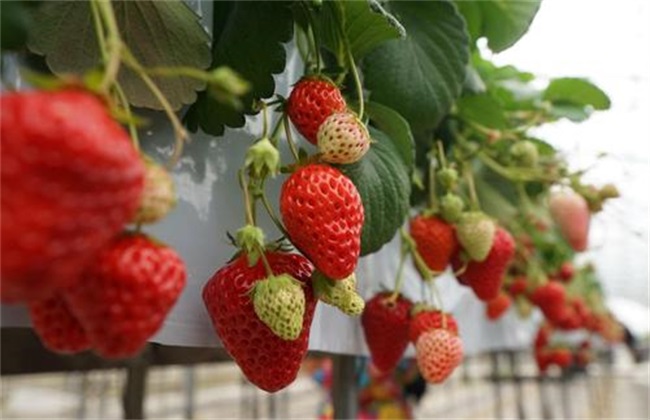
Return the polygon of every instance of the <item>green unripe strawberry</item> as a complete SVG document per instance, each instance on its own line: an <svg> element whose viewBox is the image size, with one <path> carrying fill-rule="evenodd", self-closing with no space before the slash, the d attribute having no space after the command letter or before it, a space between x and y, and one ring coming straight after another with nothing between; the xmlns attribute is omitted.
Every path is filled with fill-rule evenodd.
<svg viewBox="0 0 650 420"><path fill-rule="evenodd" d="M492 246L496 229L495 223L483 213L479 212L469 212L461 215L456 227L456 234L459 241L465 251L473 261L483 261L489 253Z"/></svg>
<svg viewBox="0 0 650 420"><path fill-rule="evenodd" d="M163 166L157 163L146 155L143 159L145 166L145 183L139 207L134 220L135 223L148 224L157 222L166 216L175 206L177 202L177 198L174 183L172 177Z"/></svg>
<svg viewBox="0 0 650 420"><path fill-rule="evenodd" d="M349 164L359 161L366 153L369 149L370 145L370 136L368 131L362 121L353 113L349 111L335 113L329 116L320 127L317 134L317 144L323 161L330 163L343 164Z"/></svg>
<svg viewBox="0 0 650 420"><path fill-rule="evenodd" d="M462 199L456 194L448 193L441 199L440 204L441 215L446 221L450 223L454 223L458 221L462 213L464 207L464 203Z"/></svg>
<svg viewBox="0 0 650 420"><path fill-rule="evenodd" d="M537 147L531 142L526 140L522 140L524 141L519 141L512 145L510 149L510 153L513 159L517 165L528 168L536 166L538 161L539 155Z"/></svg>
<svg viewBox="0 0 650 420"><path fill-rule="evenodd" d="M605 184L598 192L599 197L604 200L613 198L617 198L620 197L620 193L616 186L612 184Z"/></svg>
<svg viewBox="0 0 650 420"><path fill-rule="evenodd" d="M305 307L305 295L300 283L288 274L283 274L276 276L271 276L257 283L253 290L253 303L255 312L261 321L269 327L274 334L285 340L295 340L299 337L302 330Z"/></svg>
<svg viewBox="0 0 650 420"><path fill-rule="evenodd" d="M335 281L328 278L320 272L315 272L312 277L312 282L315 294L317 298L325 303L336 307L347 315L357 316L362 313L365 306L365 302L361 296L356 292L356 278L354 273L342 280Z"/></svg>
<svg viewBox="0 0 650 420"><path fill-rule="evenodd" d="M452 168L442 168L437 173L437 177L442 187L446 190L452 190L456 185L458 178L458 174L456 170Z"/></svg>

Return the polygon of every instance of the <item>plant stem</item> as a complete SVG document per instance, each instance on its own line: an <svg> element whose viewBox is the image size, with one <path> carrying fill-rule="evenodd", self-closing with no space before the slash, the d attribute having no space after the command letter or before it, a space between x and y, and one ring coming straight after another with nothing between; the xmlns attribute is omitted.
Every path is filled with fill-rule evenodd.
<svg viewBox="0 0 650 420"><path fill-rule="evenodd" d="M253 214L251 201L250 198L250 194L244 172L241 168L238 172L238 177L239 181L243 194L244 198L245 214L245 220L247 224L255 226L255 219Z"/></svg>
<svg viewBox="0 0 650 420"><path fill-rule="evenodd" d="M265 254L264 249L259 249L258 251L260 255L260 258L264 266L268 276L270 277L274 276L274 274L271 266Z"/></svg>
<svg viewBox="0 0 650 420"><path fill-rule="evenodd" d="M399 264L398 269L396 276L394 289L392 294L389 299L394 302L396 301L400 293L404 280L404 271L406 260L408 254L408 250L407 246L403 243L401 249Z"/></svg>
<svg viewBox="0 0 650 420"><path fill-rule="evenodd" d="M132 142L136 150L140 151L139 137L137 129L133 121L133 114L130 105L126 96L120 84L115 82L114 88L125 110L128 120L129 118L128 126L129 130L132 140Z"/></svg>
<svg viewBox="0 0 650 420"><path fill-rule="evenodd" d="M447 168L447 163L443 145L441 141L439 140L436 142L438 154L442 168Z"/></svg>
<svg viewBox="0 0 650 420"><path fill-rule="evenodd" d="M271 219L280 232L286 237L289 237L284 227L278 218L268 200L268 199L263 192L260 197L263 205Z"/></svg>
<svg viewBox="0 0 650 420"><path fill-rule="evenodd" d="M263 137L267 137L268 131L268 113L266 104L262 101L261 101L263 121L262 136Z"/></svg>
<svg viewBox="0 0 650 420"><path fill-rule="evenodd" d="M96 9L104 22L106 32L105 47L107 63L105 61L105 73L100 86L100 90L107 93L117 78L122 60L122 52L124 44L120 36L119 30L113 7L110 0L93 0L96 4Z"/></svg>
<svg viewBox="0 0 650 420"><path fill-rule="evenodd" d="M429 202L429 208L434 211L437 210L436 182L435 176L436 170L435 164L435 160L433 156L429 156L429 160L428 177L429 189L428 193L429 197L428 196Z"/></svg>
<svg viewBox="0 0 650 420"><path fill-rule="evenodd" d="M468 190L469 188L471 206L472 210L480 210L480 206L475 186L473 174L469 165L465 165L465 175L468 185Z"/></svg>
<svg viewBox="0 0 650 420"><path fill-rule="evenodd" d="M345 38L345 44L346 52L347 56L354 80L357 94L359 102L359 110L358 108L359 119L363 119L364 113L364 102L363 89L358 72L347 38Z"/></svg>
<svg viewBox="0 0 650 420"><path fill-rule="evenodd" d="M437 301L438 307L442 312L444 312L444 308L443 301L437 287L434 282L428 282L428 285L431 291L432 291L436 301Z"/></svg>
<svg viewBox="0 0 650 420"><path fill-rule="evenodd" d="M292 135L291 134L291 130L289 126L288 118L287 114L284 114L282 118L285 133L288 144L295 161L298 162L300 158L297 150L293 141Z"/></svg>

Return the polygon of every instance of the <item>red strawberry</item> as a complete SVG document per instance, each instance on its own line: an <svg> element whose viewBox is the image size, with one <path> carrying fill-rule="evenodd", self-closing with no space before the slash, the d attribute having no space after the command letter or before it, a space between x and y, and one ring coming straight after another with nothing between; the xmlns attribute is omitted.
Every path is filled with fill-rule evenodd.
<svg viewBox="0 0 650 420"><path fill-rule="evenodd" d="M551 356L549 351L545 349L536 349L534 354L536 363L540 372L544 373L547 371L551 361Z"/></svg>
<svg viewBox="0 0 650 420"><path fill-rule="evenodd" d="M79 322L70 311L67 304L61 296L57 295L44 300L31 302L28 306L33 327L36 333L45 347L55 352L62 353L75 353L90 349L91 345L85 332Z"/></svg>
<svg viewBox="0 0 650 420"><path fill-rule="evenodd" d="M291 242L314 263L318 270L333 280L343 279L351 275L356 267L360 252L361 232L364 220L364 211L360 196L354 184L338 170L326 165L318 164L310 164L297 169L283 184L280 199L280 212Z"/></svg>
<svg viewBox="0 0 650 420"><path fill-rule="evenodd" d="M143 234L122 234L104 248L93 264L85 274L83 279L63 294L71 311L81 323L97 353L105 358L122 358L134 356L146 345L148 339L159 330L166 316L177 300L186 282L186 271L184 263L172 248L156 242Z"/></svg>
<svg viewBox="0 0 650 420"><path fill-rule="evenodd" d="M1 299L5 302L13 302L45 299L55 292L78 281L85 267L97 254L133 217L139 204L144 182L144 166L128 135L109 115L103 103L96 97L82 91L11 93L1 96L0 133L2 139L1 170Z"/></svg>
<svg viewBox="0 0 650 420"><path fill-rule="evenodd" d="M488 255L484 261L468 261L465 271L458 275L458 277L461 283L469 286L480 300L487 301L495 298L498 294L501 288L504 278L505 273L514 255L514 241L511 235L505 229L498 227L494 237L493 245ZM464 265L458 253L452 260L452 265L455 271L460 270Z"/></svg>
<svg viewBox="0 0 650 420"><path fill-rule="evenodd" d="M565 314L566 293L563 284L556 282L547 282L547 283L535 289L530 296L531 302L540 308L546 318L553 323L562 318Z"/></svg>
<svg viewBox="0 0 650 420"><path fill-rule="evenodd" d="M462 361L463 353L462 341L459 337L445 330L439 329L426 332L419 337L416 344L416 359L420 372L426 381L432 383L440 383L450 376L454 369Z"/></svg>
<svg viewBox="0 0 650 420"><path fill-rule="evenodd" d="M527 288L528 287L527 280L526 276L518 276L513 279L509 287L509 291L512 296L517 296L521 295L526 294Z"/></svg>
<svg viewBox="0 0 650 420"><path fill-rule="evenodd" d="M409 300L400 295L393 301L391 292L384 292L376 295L367 302L361 318L362 326L373 364L381 371L390 371L395 367L401 358L409 342L409 314L412 304Z"/></svg>
<svg viewBox="0 0 650 420"><path fill-rule="evenodd" d="M456 321L452 314L444 313L439 310L425 308L421 309L417 307L420 305L415 305L414 310L411 311L411 319L409 325L409 340L415 344L422 333L436 329L445 329L451 332L455 335L458 335L458 326Z"/></svg>
<svg viewBox="0 0 650 420"><path fill-rule="evenodd" d="M552 333L552 327L546 324L542 324L539 328L534 341L534 349L540 349L546 347L550 341L550 337Z"/></svg>
<svg viewBox="0 0 650 420"><path fill-rule="evenodd" d="M571 365L573 358L571 351L567 348L563 347L557 347L549 350L549 363L554 364L560 367L565 368Z"/></svg>
<svg viewBox="0 0 650 420"><path fill-rule="evenodd" d="M275 275L288 274L303 285L306 301L302 331L296 340L285 340L277 336L256 315L250 293L253 287L268 276L261 258L254 266L249 266L247 255L241 254L216 272L204 286L202 294L204 302L216 332L229 353L240 367L248 379L257 386L269 392L275 392L285 387L294 381L306 354L310 329L316 303L310 283L313 267L307 259L297 254L266 252L265 256Z"/></svg>
<svg viewBox="0 0 650 420"><path fill-rule="evenodd" d="M410 222L410 233L416 243L418 252L422 257L431 271L440 272L445 270L449 263L451 258L458 249L458 243L453 226L439 218L434 216L427 217L422 215L414 217Z"/></svg>
<svg viewBox="0 0 650 420"><path fill-rule="evenodd" d="M487 302L486 309L486 315L488 319L492 320L496 320L503 316L508 309L512 303L510 296L504 292L500 292L497 297Z"/></svg>
<svg viewBox="0 0 650 420"><path fill-rule="evenodd" d="M552 216L559 228L562 235L573 249L577 251L583 251L587 248L589 226L590 222L590 213L588 205L585 199L580 195L572 191L565 191L553 194L549 201L549 208Z"/></svg>
<svg viewBox="0 0 650 420"><path fill-rule="evenodd" d="M346 103L339 90L331 81L321 78L307 77L300 80L294 87L288 99L287 110L289 117L296 128L307 140L313 144L317 144L317 134L318 130L325 120L331 115L336 112L343 112L346 108Z"/></svg>
<svg viewBox="0 0 650 420"><path fill-rule="evenodd" d="M561 264L558 274L559 279L566 283L570 282L573 278L575 274L575 270L573 265L570 261L566 261Z"/></svg>

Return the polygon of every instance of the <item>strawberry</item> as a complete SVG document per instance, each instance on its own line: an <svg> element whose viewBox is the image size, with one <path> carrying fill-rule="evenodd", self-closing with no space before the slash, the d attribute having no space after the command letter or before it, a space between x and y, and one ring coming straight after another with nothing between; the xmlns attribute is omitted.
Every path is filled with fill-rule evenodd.
<svg viewBox="0 0 650 420"><path fill-rule="evenodd" d="M442 383L445 379L449 377L458 364L462 361L463 353L462 341L459 337L443 329L436 329L422 334L418 339L416 345L416 359L420 372L426 381L432 383Z"/></svg>
<svg viewBox="0 0 650 420"><path fill-rule="evenodd" d="M560 367L565 368L571 365L573 358L572 352L568 348L564 347L556 347L549 350L549 363L554 364Z"/></svg>
<svg viewBox="0 0 650 420"><path fill-rule="evenodd" d="M301 255L267 251L265 255L271 269L275 275L285 274L289 275L301 283L305 294L305 309L301 334L296 340L284 340L273 333L256 315L249 291L268 276L261 258L255 265L250 266L246 255L242 253L217 271L204 286L202 294L203 300L217 334L230 354L248 379L257 386L269 392L275 392L285 387L294 381L306 354L312 319L317 302L313 294L310 283L313 267L308 260Z"/></svg>
<svg viewBox="0 0 650 420"><path fill-rule="evenodd" d="M566 261L562 263L558 272L558 278L562 281L566 283L569 283L573 278L575 274L575 270L573 265L570 261Z"/></svg>
<svg viewBox="0 0 650 420"><path fill-rule="evenodd" d="M552 194L549 203L549 208L552 216L555 222L558 226L562 235L572 248L576 251L584 251L587 247L589 226L590 222L590 213L588 205L585 199L580 195L572 191L565 191Z"/></svg>
<svg viewBox="0 0 650 420"><path fill-rule="evenodd" d="M36 333L45 347L52 351L59 353L75 353L90 349L91 345L89 340L79 321L72 314L63 298L59 294L44 300L29 302L28 307L33 327Z"/></svg>
<svg viewBox="0 0 650 420"><path fill-rule="evenodd" d="M186 283L186 271L184 263L173 249L163 244L156 242L142 233L127 234L117 237L103 249L93 264L86 272L82 280L64 292L64 296L71 311L81 323L89 338L95 351L104 358L124 358L136 355L146 344L148 339L159 330L167 314L174 305Z"/></svg>
<svg viewBox="0 0 650 420"><path fill-rule="evenodd" d="M354 184L338 170L324 164L309 164L298 169L283 183L280 200L280 210L284 224L290 240L303 254L307 256L322 273L333 280L343 279L351 275L356 267L360 252L361 232L364 220L364 211L360 196Z"/></svg>
<svg viewBox="0 0 650 420"><path fill-rule="evenodd" d="M508 289L510 294L513 296L517 296L526 294L527 288L528 287L527 280L526 276L518 276L513 279Z"/></svg>
<svg viewBox="0 0 650 420"><path fill-rule="evenodd" d="M566 307L565 308L566 295L565 288L559 282L548 282L545 284L538 287L531 293L530 298L531 302L540 308L545 317L551 322L555 322L564 316Z"/></svg>
<svg viewBox="0 0 650 420"><path fill-rule="evenodd" d="M173 179L163 166L157 163L150 158L146 157L144 159L146 169L144 190L141 199L140 205L134 220L135 223L155 223L163 218L175 207L177 200Z"/></svg>
<svg viewBox="0 0 650 420"><path fill-rule="evenodd" d="M503 292L500 292L497 297L487 302L486 307L486 315L488 319L492 320L496 320L503 316L512 304L512 301L509 295Z"/></svg>
<svg viewBox="0 0 650 420"><path fill-rule="evenodd" d="M342 164L350 164L358 161L366 154L370 147L370 136L368 130L355 114L349 111L337 112L329 116L321 125L317 134L317 142L322 160L329 163Z"/></svg>
<svg viewBox="0 0 650 420"><path fill-rule="evenodd" d="M550 341L550 337L553 331L551 326L547 324L542 324L539 328L536 335L534 342L534 349L540 349L546 347Z"/></svg>
<svg viewBox="0 0 650 420"><path fill-rule="evenodd" d="M458 335L458 326L456 321L452 314L443 312L426 306L421 304L415 304L411 312L411 319L409 325L409 339L414 345L423 333L437 329L442 329L450 331L453 335Z"/></svg>
<svg viewBox="0 0 650 420"><path fill-rule="evenodd" d="M470 212L462 214L456 226L456 234L459 242L472 260L479 261L485 260L492 246L496 229L495 223L481 212Z"/></svg>
<svg viewBox="0 0 650 420"><path fill-rule="evenodd" d="M551 356L549 351L545 349L536 349L534 354L536 363L540 372L544 373L547 371L551 361Z"/></svg>
<svg viewBox="0 0 650 420"><path fill-rule="evenodd" d="M286 340L296 340L302 332L303 320L305 309L305 295L301 283L286 273L275 276L271 276L256 283L253 289L253 301L255 312L260 319L278 336Z"/></svg>
<svg viewBox="0 0 650 420"><path fill-rule="evenodd" d="M336 281L329 279L322 274L316 271L312 277L312 281L314 292L317 298L325 303L336 307L344 313L348 315L356 316L361 314L365 306L365 302L361 296L356 292L356 277L354 273L342 280Z"/></svg>
<svg viewBox="0 0 650 420"><path fill-rule="evenodd" d="M422 257L429 269L435 272L441 272L445 270L449 263L451 258L458 249L458 243L453 226L447 223L438 217L419 215L410 220L410 233L416 244L417 250Z"/></svg>
<svg viewBox="0 0 650 420"><path fill-rule="evenodd" d="M367 302L361 320L365 338L368 346L373 364L381 371L385 372L393 370L401 358L409 342L409 314L412 304L409 300L400 295L394 300L391 292L383 292L376 295Z"/></svg>
<svg viewBox="0 0 650 420"><path fill-rule="evenodd" d="M488 301L497 297L502 285L505 273L514 255L514 241L510 234L504 229L500 227L496 230L491 250L483 262L469 261L463 272L457 276L461 283L469 286L480 300ZM452 265L455 271L460 270L464 265L458 252L452 260Z"/></svg>
<svg viewBox="0 0 650 420"><path fill-rule="evenodd" d="M133 218L139 203L144 181L144 167L126 132L109 115L105 106L97 97L79 90L66 90L55 92L9 93L1 96L0 135L2 139L1 168L1 245L2 251L0 292L3 303L44 299L79 280L84 269L104 246Z"/></svg>
<svg viewBox="0 0 650 420"><path fill-rule="evenodd" d="M334 113L346 110L346 103L339 89L330 81L323 78L309 77L305 77L298 82L294 87L289 97L287 107L287 112L290 119L296 128L307 140L313 144L317 144L317 133L320 127L327 118Z"/></svg>

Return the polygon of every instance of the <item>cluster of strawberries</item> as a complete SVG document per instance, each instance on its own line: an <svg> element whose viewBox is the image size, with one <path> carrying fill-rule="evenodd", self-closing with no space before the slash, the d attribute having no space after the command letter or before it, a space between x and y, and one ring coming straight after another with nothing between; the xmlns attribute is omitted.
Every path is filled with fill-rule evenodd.
<svg viewBox="0 0 650 420"><path fill-rule="evenodd" d="M1 238L2 244L1 281L1 299L3 303L20 303L28 306L34 328L45 346L54 351L72 353L90 349L104 357L121 358L136 355L161 325L182 291L186 281L186 266L173 249L139 232L125 232L126 225L152 223L165 216L176 203L172 179L164 169L148 158L140 156L127 133L110 116L106 105L97 97L81 90L68 89L55 92L40 91L4 94L1 99L2 164L1 169Z"/></svg>
<svg viewBox="0 0 650 420"><path fill-rule="evenodd" d="M340 170L329 164L349 164L360 160L370 147L370 138L367 128L348 107L339 89L329 80L318 77L305 77L295 85L286 105L286 112L297 130L310 142L318 146L319 154L299 163L297 167L283 183L280 200L280 211L284 230L288 238L302 255L267 246L256 261L252 261L250 253L242 252L213 275L204 286L203 299L216 331L227 350L250 381L266 391L275 392L294 381L307 350L309 333L317 299L334 306L349 315L358 315L364 310L364 300L356 293L354 272L360 255L361 231L364 221L364 209L357 188Z"/></svg>
<svg viewBox="0 0 650 420"><path fill-rule="evenodd" d="M396 367L410 342L415 346L417 364L425 380L431 383L441 383L452 374L455 368L461 363L463 356L463 346L459 336L457 323L452 315L433 308L422 303L414 304L406 298L398 293L383 292L376 295L367 303L361 319L364 333L374 367L383 372L389 372Z"/></svg>
<svg viewBox="0 0 650 420"><path fill-rule="evenodd" d="M560 343L553 343L553 336L554 328L547 323L541 325L536 335L534 342L534 357L540 373L546 373L549 367L554 365L560 368L567 368L574 364L578 367L585 367L594 360L594 356L589 339L582 341L573 351L568 345Z"/></svg>

